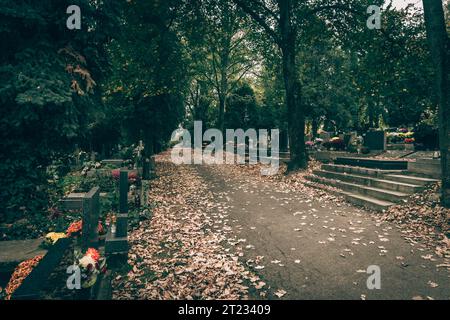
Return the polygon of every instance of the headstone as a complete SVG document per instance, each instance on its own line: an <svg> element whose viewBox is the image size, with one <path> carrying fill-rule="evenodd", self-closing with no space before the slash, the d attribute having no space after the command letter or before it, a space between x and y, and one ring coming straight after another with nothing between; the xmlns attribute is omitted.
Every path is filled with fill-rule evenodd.
<svg viewBox="0 0 450 320"><path fill-rule="evenodd" d="M387 147L387 136L385 131L368 131L365 136L364 141L364 146L368 148L369 150L386 151Z"/></svg>
<svg viewBox="0 0 450 320"><path fill-rule="evenodd" d="M58 202L58 208L61 210L78 210L82 209L83 205L83 200L86 194L87 193L71 193L59 201Z"/></svg>
<svg viewBox="0 0 450 320"><path fill-rule="evenodd" d="M128 180L128 170L120 170L119 191L119 213L117 217L117 237L127 237L128 213L128 193L129 189Z"/></svg>
<svg viewBox="0 0 450 320"><path fill-rule="evenodd" d="M32 271L24 280L17 290L12 295L12 300L35 300L44 299L41 295L43 290L48 289L49 285L53 285L48 280L52 272L60 265L63 258L68 254L73 254L73 238L64 238L58 240L54 245L50 247L47 253Z"/></svg>
<svg viewBox="0 0 450 320"><path fill-rule="evenodd" d="M128 238L127 234L128 230L128 191L129 187L128 182L128 171L123 169L120 171L119 190L119 213L116 219L116 233L113 234L110 229L106 237L105 246L105 252L107 255L112 254L118 254L116 253L124 254L128 252Z"/></svg>
<svg viewBox="0 0 450 320"><path fill-rule="evenodd" d="M128 170L122 169L120 170L119 185L119 213L128 213L128 193L129 189L128 180Z"/></svg>
<svg viewBox="0 0 450 320"><path fill-rule="evenodd" d="M82 235L82 246L83 250L90 248L98 248L98 228L100 209L100 191L99 187L95 187L88 192L83 199L83 212Z"/></svg>
<svg viewBox="0 0 450 320"><path fill-rule="evenodd" d="M0 241L0 273L6 273L13 270L19 263L29 259L31 259L38 255L45 255L47 252L47 250L41 248L41 246L43 239L39 239L21 240L16 240Z"/></svg>

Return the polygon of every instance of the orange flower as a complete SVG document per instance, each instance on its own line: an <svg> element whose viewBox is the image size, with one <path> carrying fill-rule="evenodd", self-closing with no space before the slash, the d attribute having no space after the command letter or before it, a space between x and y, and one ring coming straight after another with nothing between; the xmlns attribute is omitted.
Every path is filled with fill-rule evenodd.
<svg viewBox="0 0 450 320"><path fill-rule="evenodd" d="M89 248L86 253L86 255L90 256L91 258L97 262L98 262L100 258L100 254L97 250L93 248Z"/></svg>
<svg viewBox="0 0 450 320"><path fill-rule="evenodd" d="M78 233L81 233L82 227L82 220L74 222L68 228L66 233L69 238L70 236L71 238L72 234Z"/></svg>
<svg viewBox="0 0 450 320"><path fill-rule="evenodd" d="M81 232L82 228L82 221L77 221L72 223L67 230L68 237L69 236L70 236L74 233L76 233Z"/></svg>

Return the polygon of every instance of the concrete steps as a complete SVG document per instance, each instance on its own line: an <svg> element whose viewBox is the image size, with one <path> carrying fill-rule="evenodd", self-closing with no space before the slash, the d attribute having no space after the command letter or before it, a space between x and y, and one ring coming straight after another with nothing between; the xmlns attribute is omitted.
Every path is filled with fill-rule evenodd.
<svg viewBox="0 0 450 320"><path fill-rule="evenodd" d="M362 185L330 179L325 178L316 175L307 177L308 180L325 185L331 186L347 191L354 193L358 193L366 196L371 197L392 203L399 202L409 197L409 194L400 192L377 188Z"/></svg>
<svg viewBox="0 0 450 320"><path fill-rule="evenodd" d="M407 168L408 162L403 160L384 160L365 158L343 157L338 157L335 161L336 164L367 168L387 170L406 170Z"/></svg>
<svg viewBox="0 0 450 320"><path fill-rule="evenodd" d="M374 177L380 177L384 175L385 174L400 174L404 171L402 170L387 170L375 169L360 167L354 167L342 165L334 164L326 164L321 166L322 170L331 171L341 173L345 173L352 174L369 176Z"/></svg>
<svg viewBox="0 0 450 320"><path fill-rule="evenodd" d="M337 188L337 191L333 190L334 194L342 196L348 201L354 204L378 211L382 211L387 210L390 206L403 201L407 201L410 195L420 192L424 189L426 185L438 182L438 180L422 176L416 176L405 170L393 169L380 169L338 164L323 164L320 170L315 170L312 175L305 178L313 183L308 185L326 190L330 191L329 186Z"/></svg>
<svg viewBox="0 0 450 320"><path fill-rule="evenodd" d="M418 192L424 189L422 185L416 185L399 182L378 178L371 177L367 176L350 174L333 172L331 171L317 170L313 172L316 176L320 176L331 179L354 183L367 186L401 192L411 194Z"/></svg>
<svg viewBox="0 0 450 320"><path fill-rule="evenodd" d="M390 206L394 205L394 203L387 201L380 200L375 198L361 195L341 190L337 191L330 191L325 185L321 184L313 184L307 183L307 185L313 188L320 189L331 193L337 196L341 196L342 197L349 202L359 206L367 208L376 211L382 211L387 210ZM306 178L313 182L317 182L312 180L311 179L312 175Z"/></svg>
<svg viewBox="0 0 450 320"><path fill-rule="evenodd" d="M402 182L405 183L425 186L430 184L439 182L439 180L430 178L427 178L415 176L402 175L396 174L387 174L386 176L385 174L385 179Z"/></svg>

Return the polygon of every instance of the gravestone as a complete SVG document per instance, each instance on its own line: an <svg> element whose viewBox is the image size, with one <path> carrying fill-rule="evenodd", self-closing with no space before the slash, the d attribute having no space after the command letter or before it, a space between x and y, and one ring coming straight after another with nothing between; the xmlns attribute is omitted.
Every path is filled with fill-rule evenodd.
<svg viewBox="0 0 450 320"><path fill-rule="evenodd" d="M112 233L110 229L106 237L105 246L105 252L107 255L111 254L124 253L128 253L128 238L127 234L128 230L128 192L129 188L128 181L128 171L123 169L120 171L119 190L119 213L116 219L116 233Z"/></svg>
<svg viewBox="0 0 450 320"><path fill-rule="evenodd" d="M58 201L58 208L61 210L78 210L82 209L83 204L83 200L86 194L87 193L70 193L70 194L63 198Z"/></svg>
<svg viewBox="0 0 450 320"><path fill-rule="evenodd" d="M369 131L365 134L364 141L364 146L368 148L369 150L386 151L387 147L387 136L385 131Z"/></svg>
<svg viewBox="0 0 450 320"><path fill-rule="evenodd" d="M34 300L43 299L42 294L42 290L52 284L47 282L51 274L61 262L64 256L68 253L73 252L72 246L73 242L73 238L64 238L58 240L49 250L47 253L32 271L24 280L20 286L12 295L11 300Z"/></svg>
<svg viewBox="0 0 450 320"><path fill-rule="evenodd" d="M82 235L82 247L83 251L89 248L98 248L99 244L98 237L98 228L100 209L100 191L99 187L95 187L88 192L83 199L83 212Z"/></svg>
<svg viewBox="0 0 450 320"><path fill-rule="evenodd" d="M117 237L127 237L128 204L128 193L129 189L128 178L128 170L120 170L119 191L119 213L117 216Z"/></svg>
<svg viewBox="0 0 450 320"><path fill-rule="evenodd" d="M31 239L29 240L18 240L0 241L0 273L7 273L12 272L19 263L26 260L31 259L38 255L45 255L48 251L40 247L42 243L43 239Z"/></svg>

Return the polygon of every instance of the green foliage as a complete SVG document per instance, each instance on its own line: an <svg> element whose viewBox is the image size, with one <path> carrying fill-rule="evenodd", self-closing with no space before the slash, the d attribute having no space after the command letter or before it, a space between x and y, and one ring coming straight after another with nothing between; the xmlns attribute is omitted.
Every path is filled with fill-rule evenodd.
<svg viewBox="0 0 450 320"><path fill-rule="evenodd" d="M85 28L91 28L92 32L69 33L65 25L66 9L71 3L67 1L51 0L37 1L22 1L2 0L0 40L4 45L0 55L0 146L2 150L0 172L3 181L0 191L1 212L0 221L6 220L11 221L26 215L44 215L47 207L48 194L46 189L47 175L46 168L59 153L70 151L71 142L83 135L82 131L86 129L92 107L100 101L96 91L103 62L102 44L107 38L103 32L108 32L107 28L101 29L107 21L106 15L107 5L95 4L87 0L77 2L82 9Z"/></svg>
<svg viewBox="0 0 450 320"><path fill-rule="evenodd" d="M172 132L180 124L184 114L183 103L185 88L185 76L186 72L179 38L176 33L172 30L173 12L177 10L178 1L153 2L140 0L126 3L123 8L122 17L128 22L120 27L118 39L108 46L108 52L113 68L113 72L105 89L105 99L112 115L106 122L105 127L115 127L121 129L121 138L124 143L130 144L142 139L147 147L146 152L151 153L161 149L170 138Z"/></svg>
<svg viewBox="0 0 450 320"><path fill-rule="evenodd" d="M79 185L76 190L80 192L87 192L95 187L99 187L101 192L114 192L118 187L118 182L112 178L111 172L96 172L90 176L84 177Z"/></svg>
<svg viewBox="0 0 450 320"><path fill-rule="evenodd" d="M245 130L251 128L257 128L259 120L258 117L258 107L253 90L248 83L244 83L239 87L230 95L225 116L225 124L226 128L232 129L241 128Z"/></svg>

